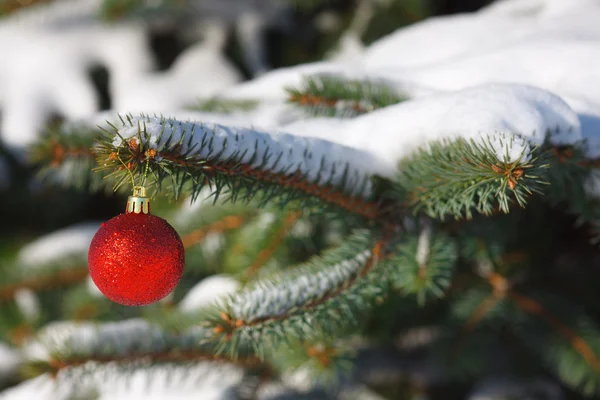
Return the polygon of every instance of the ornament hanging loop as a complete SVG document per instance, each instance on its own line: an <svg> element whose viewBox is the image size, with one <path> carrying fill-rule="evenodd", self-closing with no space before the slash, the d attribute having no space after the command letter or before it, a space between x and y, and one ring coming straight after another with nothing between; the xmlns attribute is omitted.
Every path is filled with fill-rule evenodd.
<svg viewBox="0 0 600 400"><path fill-rule="evenodd" d="M143 186L133 186L133 194L129 197L127 202L126 213L146 214L150 214L150 199L151 198L147 197L146 190Z"/></svg>

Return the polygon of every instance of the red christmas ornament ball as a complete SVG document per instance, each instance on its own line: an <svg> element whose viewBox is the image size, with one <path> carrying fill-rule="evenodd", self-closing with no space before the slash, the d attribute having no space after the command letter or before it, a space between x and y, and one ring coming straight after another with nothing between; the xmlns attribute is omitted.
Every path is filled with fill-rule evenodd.
<svg viewBox="0 0 600 400"><path fill-rule="evenodd" d="M153 303L167 296L177 285L182 275L184 266L184 247L178 234L165 220L150 214L138 213L125 213L117 216L104 223L94 237L91 243L88 256L88 264L91 278L102 293L113 302L128 306L141 306Z"/></svg>

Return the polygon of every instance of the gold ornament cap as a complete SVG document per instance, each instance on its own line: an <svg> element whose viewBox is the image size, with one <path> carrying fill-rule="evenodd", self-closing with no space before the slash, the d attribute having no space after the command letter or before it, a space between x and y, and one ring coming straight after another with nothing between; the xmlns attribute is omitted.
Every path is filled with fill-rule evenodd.
<svg viewBox="0 0 600 400"><path fill-rule="evenodd" d="M142 186L136 186L133 188L133 192L132 196L129 196L127 202L126 213L134 213L139 214L141 213L146 214L150 214L150 198L146 194L146 189Z"/></svg>

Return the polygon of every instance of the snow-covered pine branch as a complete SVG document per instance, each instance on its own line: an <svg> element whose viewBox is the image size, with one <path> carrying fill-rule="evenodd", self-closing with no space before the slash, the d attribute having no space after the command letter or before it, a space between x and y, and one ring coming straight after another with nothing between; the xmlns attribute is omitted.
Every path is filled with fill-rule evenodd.
<svg viewBox="0 0 600 400"><path fill-rule="evenodd" d="M385 240L375 240L367 231L360 231L353 235L338 248L330 251L321 257L316 257L306 264L254 283L244 290L231 296L210 310L205 310L200 314L209 321L194 321L194 315L189 316L188 323L199 323L214 332L214 338L220 341L220 352L236 354L239 347L250 346L262 358L266 349L275 348L291 336L303 340L308 338L318 329L333 333L337 328L351 325L374 301L383 297L388 287L383 256L384 248L387 244Z"/></svg>
<svg viewBox="0 0 600 400"><path fill-rule="evenodd" d="M378 218L377 205L371 201L373 194L372 178L386 172L387 166L371 154L320 139L300 137L283 133L275 134L244 128L236 128L215 124L185 122L159 117L138 117L124 116L120 127L115 127L113 132L107 132L96 152L100 168L112 170L118 186L128 182L131 172L139 179L138 184L146 180L148 186L157 185L158 190L168 190L177 196L184 191L196 197L204 186L208 185L213 188L214 197L218 198L224 188L231 200L250 199L260 193L263 204L276 198L283 203L298 199L305 204L318 204L370 219Z"/></svg>
<svg viewBox="0 0 600 400"><path fill-rule="evenodd" d="M43 291L63 286L69 286L83 282L88 275L86 255L91 239L99 227L99 223L91 222L74 225L52 233L42 237L22 248L18 257L13 266L4 273L0 287L0 302L12 300L17 292L22 289L28 289L36 291Z"/></svg>
<svg viewBox="0 0 600 400"><path fill-rule="evenodd" d="M48 368L56 371L89 363L127 363L139 361L149 361L153 363L184 363L206 361L219 361L233 364L233 360L215 355L215 349L205 340L211 337L212 332L196 328L179 333L168 332L141 319L133 319L120 322L97 324L90 323L76 324L46 328L35 342L29 345L32 360L36 360L36 353L40 361L48 364ZM241 354L236 361L239 365L258 365L258 359Z"/></svg>

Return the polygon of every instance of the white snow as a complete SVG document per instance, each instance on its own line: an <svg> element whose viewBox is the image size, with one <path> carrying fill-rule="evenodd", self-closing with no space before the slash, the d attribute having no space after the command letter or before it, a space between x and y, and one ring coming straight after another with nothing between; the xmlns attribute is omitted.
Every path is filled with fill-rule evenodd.
<svg viewBox="0 0 600 400"><path fill-rule="evenodd" d="M501 159L509 149L509 161L514 161L529 144L540 144L546 136L546 132L558 130L559 134L551 136L554 143L573 143L581 139L580 122L573 110L560 98L548 92L529 86L506 84L488 84L455 92L426 97L387 107L357 118L346 120L321 118L301 121L289 125L284 128L293 133L321 137L352 147L364 149L393 164L412 153L415 149L437 139L463 137L485 142L490 138ZM510 148L510 138L515 134L522 135L527 141L516 140ZM506 137L504 144L493 139Z"/></svg>
<svg viewBox="0 0 600 400"><path fill-rule="evenodd" d="M8 378L15 377L21 364L23 360L22 357L18 351L0 342L0 383L4 382Z"/></svg>
<svg viewBox="0 0 600 400"><path fill-rule="evenodd" d="M18 260L25 265L36 265L49 263L58 259L62 259L71 255L87 255L88 249L92 239L100 227L100 223L94 222L86 222L67 227L44 236L36 240L25 246L19 251Z"/></svg>
<svg viewBox="0 0 600 400"><path fill-rule="evenodd" d="M596 22L600 17L600 2L593 0L564 1L560 0L511 0L497 3L477 13L433 18L399 30L369 46L361 57L353 58L351 62L320 62L272 71L259 78L231 89L226 95L236 98L257 98L283 101L285 97L284 87L297 87L305 76L321 73L334 73L352 78L384 79L392 86L414 99L407 101L405 105L427 99L444 98L447 94L476 86L497 83L523 84L544 89L561 97L578 115L581 121L573 126L581 126L586 136L600 125L600 95L596 89L600 84L600 73L596 67L600 62L600 27ZM463 110L466 114L460 123L471 129L469 121L479 125L481 131L493 131L493 127L477 119L477 115L486 105L476 108ZM509 121L525 119L517 106L507 108L495 102L488 107ZM391 123L388 119L369 131L368 138L385 124L394 126L406 124L403 119ZM311 120L310 129L330 130L329 122ZM539 118L535 118L522 126L536 125ZM419 140L419 133L409 133L410 138ZM546 118L549 114L542 112L541 118ZM381 146L393 143L390 139Z"/></svg>
<svg viewBox="0 0 600 400"><path fill-rule="evenodd" d="M26 381L1 393L0 400L29 400L33 398L40 400L67 400L75 398L93 398L101 400L166 400L170 399L187 400L199 399L214 400L221 400L227 397L243 377L243 370L234 366L207 362L188 365L145 365L141 368L134 369L129 364L122 367L114 364L96 365L90 364L59 373L56 380L47 374Z"/></svg>
<svg viewBox="0 0 600 400"><path fill-rule="evenodd" d="M239 282L232 277L224 275L214 275L204 279L194 286L179 303L179 309L186 312L195 310L216 302L221 298L225 298L226 296L236 292L241 286Z"/></svg>
<svg viewBox="0 0 600 400"><path fill-rule="evenodd" d="M20 289L15 292L14 299L16 304L21 313L28 321L33 322L40 316L40 308L41 308L39 300L35 292L30 289Z"/></svg>
<svg viewBox="0 0 600 400"><path fill-rule="evenodd" d="M92 296L97 298L101 298L105 297L104 295L99 289L91 278L91 276L88 276L86 280L86 286L88 291Z"/></svg>
<svg viewBox="0 0 600 400"><path fill-rule="evenodd" d="M41 28L33 29L27 25L9 24L5 27L0 20L0 48L11 56L0 59L0 82L4 83L0 103L3 113L0 128L3 140L11 147L22 147L32 142L49 117L55 112L69 119L89 117L98 110L95 90L87 74L88 68L95 64L106 65L114 81L123 81L127 77L141 74L150 68L150 60L142 30L135 25L107 27L92 23L61 29Z"/></svg>
<svg viewBox="0 0 600 400"><path fill-rule="evenodd" d="M161 73L141 74L130 76L117 76L113 85L114 108L126 112L139 112L152 113L185 106L189 104L193 104L198 97L211 97L241 80L241 75L237 70L225 57L222 52L226 37L225 26L215 22L205 27L206 37L204 41L189 48L177 59L169 70Z"/></svg>
<svg viewBox="0 0 600 400"><path fill-rule="evenodd" d="M29 360L48 360L52 351L56 349L60 349L71 335L75 332L82 331L88 332L93 329L94 324L86 322L60 321L56 321L48 324L39 330L34 338L27 341L23 346L22 350L25 357Z"/></svg>
<svg viewBox="0 0 600 400"><path fill-rule="evenodd" d="M91 362L59 372L57 379L47 380L47 376L23 382L19 385L0 394L0 399L36 398L41 399L68 399L77 394L87 399L94 392L102 399L190 399L194 398L219 399L241 380L243 373L241 369L232 365L206 362L191 363L187 365L149 364L143 360L139 360L141 368L134 368L130 365L120 366L116 363L98 364ZM114 354L127 354L132 351L149 351L160 352L171 343L161 329L141 319L130 319L124 321L100 324L65 321L51 323L40 330L36 338L25 344L23 352L29 360L48 360L51 354L72 350L83 353L102 353L108 350ZM0 346L0 359L5 361L0 367L0 379L5 365L7 372L14 363L20 363L20 358L15 356L15 352Z"/></svg>

